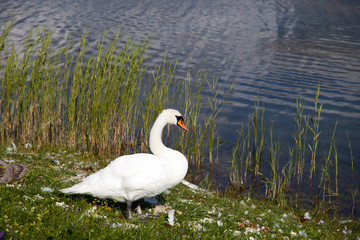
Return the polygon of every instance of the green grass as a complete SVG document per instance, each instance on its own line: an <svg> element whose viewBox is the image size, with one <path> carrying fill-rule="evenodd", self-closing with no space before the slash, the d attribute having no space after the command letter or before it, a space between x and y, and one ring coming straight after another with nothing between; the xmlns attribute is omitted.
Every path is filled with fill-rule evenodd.
<svg viewBox="0 0 360 240"><path fill-rule="evenodd" d="M287 237L291 239L357 239L360 235L360 223L356 221L344 221L344 219L330 217L326 214L309 212L311 219L304 221L305 210L284 207L267 200L250 198L246 196L240 197L225 196L219 193L194 190L180 184L162 195L162 206L153 207L148 205L144 205L145 212L151 214L156 210L160 217L153 219L141 219L136 217L132 220L123 219L125 205L108 200L99 200L94 198L77 196L70 196L59 193L56 189L69 186L95 171L105 166L110 159L101 159L97 156L92 154L85 154L51 147L36 149L27 149L23 146L18 146L16 150L7 151L4 147L0 149L0 158L5 161L25 163L30 170L24 178L15 182L0 185L0 233L4 232L3 239L141 239L234 239L238 238L243 239L283 239ZM175 226L166 225L168 214L171 209L175 210ZM52 192L43 192L41 187L50 187L56 190Z"/></svg>

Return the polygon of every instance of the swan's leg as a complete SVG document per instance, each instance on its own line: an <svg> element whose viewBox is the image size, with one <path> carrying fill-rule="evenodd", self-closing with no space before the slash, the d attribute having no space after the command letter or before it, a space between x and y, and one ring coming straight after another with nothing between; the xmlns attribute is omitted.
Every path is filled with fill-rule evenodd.
<svg viewBox="0 0 360 240"><path fill-rule="evenodd" d="M140 217L142 214L142 209L141 211L140 201L138 201L138 204L136 208L137 213Z"/></svg>
<svg viewBox="0 0 360 240"><path fill-rule="evenodd" d="M127 219L131 219L132 217L131 216L131 212L132 202L128 200L127 201L127 208L126 215Z"/></svg>

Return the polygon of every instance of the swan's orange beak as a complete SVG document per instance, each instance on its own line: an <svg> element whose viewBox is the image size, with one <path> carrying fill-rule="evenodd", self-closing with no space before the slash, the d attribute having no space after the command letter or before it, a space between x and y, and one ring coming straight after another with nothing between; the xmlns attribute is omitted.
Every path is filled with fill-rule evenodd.
<svg viewBox="0 0 360 240"><path fill-rule="evenodd" d="M177 125L187 131L188 130L184 124L183 122L183 118L180 118L177 123Z"/></svg>

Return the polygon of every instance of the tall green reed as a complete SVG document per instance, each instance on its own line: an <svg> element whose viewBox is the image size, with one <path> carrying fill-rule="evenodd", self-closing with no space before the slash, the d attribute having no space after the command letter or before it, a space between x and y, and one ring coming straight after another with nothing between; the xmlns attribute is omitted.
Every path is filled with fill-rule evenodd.
<svg viewBox="0 0 360 240"><path fill-rule="evenodd" d="M318 101L320 94L320 85L316 90L314 103L314 112L308 116L304 114L305 105L305 101L300 98L296 98L296 113L293 118L295 125L293 138L294 142L288 146L288 155L282 153L280 146L279 141L275 141L273 128L271 125L267 140L267 148L263 150L267 154L257 153L256 149L262 146L264 140L258 141L257 136L258 133L257 128L258 104L255 104L254 113L254 119L250 121L244 131L244 126L240 124L238 139L236 144L233 149L231 165L229 168L229 177L230 186L227 190L230 192L241 192L246 189L254 189L258 186L256 181L252 181L252 173L256 175L257 171L256 156L261 156L260 161L268 161L269 165L268 171L260 168L259 174L264 185L265 196L285 206L289 199L294 199L296 204L302 201L302 193L304 184L305 176L309 182L309 188L314 206L323 206L327 205L329 209L334 206L331 200L341 198L339 190L339 159L335 135L337 124L336 122L330 141L329 149L321 155L318 154L319 143L321 134L320 127L320 121L322 106ZM290 197L287 194L294 191L298 192ZM348 134L347 136L351 155L351 146ZM313 186L313 179L316 178L317 186ZM262 119L261 129L263 129L263 116ZM354 161L351 157L351 165ZM318 177L315 173L320 173ZM263 160L263 156L268 156L264 159ZM312 195L313 190L316 194Z"/></svg>
<svg viewBox="0 0 360 240"><path fill-rule="evenodd" d="M293 137L295 142L294 143L294 155L295 167L296 171L294 171L293 179L297 181L297 185L299 186L303 176L303 170L305 161L306 143L308 128L308 119L303 117L304 105L304 101L300 99L296 98L296 107L297 105L296 112L297 110L295 117L294 115L295 127L295 133Z"/></svg>
<svg viewBox="0 0 360 240"><path fill-rule="evenodd" d="M231 190L239 191L248 187L252 184L259 185L259 178L262 174L261 165L263 155L264 147L264 115L266 109L262 108L260 127L260 141L259 138L259 125L258 121L259 117L258 113L259 111L259 103L255 101L254 108L254 114L252 119L250 119L247 125L246 132L245 132L243 123L238 131L238 138L236 143L233 149L232 156L230 171L230 178Z"/></svg>
<svg viewBox="0 0 360 240"><path fill-rule="evenodd" d="M163 108L176 107L184 114L189 131L170 134L169 131L165 131L166 141L185 153L191 166L201 167L205 158L212 162L214 149L218 143L215 127L215 120L229 91L219 88L217 77L211 82L207 80L207 74L200 70L194 74L189 71L185 78L177 75L176 70L177 63L169 64L164 56L163 62L150 71L146 64L146 53L149 42L136 43L130 38L123 44L119 44L120 32L110 38L104 33L102 38L97 42L95 54L89 54L88 32L83 34L79 43L69 38L65 46L54 46L51 31L43 28L36 28L30 31L24 41L22 51L16 51L15 46L3 48L1 54L3 63L1 67L0 98L2 109L0 116L2 120L0 138L2 144L12 141L19 142L29 142L35 145L57 144L85 151L91 151L96 154L117 155L131 152L148 151L148 142L149 131L154 120ZM209 87L208 91L212 94L208 101L213 105L206 115L202 113L202 95L207 82ZM6 42L7 32L11 30L11 26L4 30L1 41ZM207 141L209 137L213 140Z"/></svg>
<svg viewBox="0 0 360 240"><path fill-rule="evenodd" d="M319 139L319 137L321 133L319 129L320 118L321 114L322 107L323 105L318 106L318 100L320 93L320 86L318 86L317 89L314 102L315 102L314 107L314 116L310 118L311 122L311 127L309 122L307 122L309 128L313 135L312 144L310 145L309 143L309 147L312 155L311 156L311 162L309 174L309 183L311 186L311 181L315 173L316 167L316 158Z"/></svg>

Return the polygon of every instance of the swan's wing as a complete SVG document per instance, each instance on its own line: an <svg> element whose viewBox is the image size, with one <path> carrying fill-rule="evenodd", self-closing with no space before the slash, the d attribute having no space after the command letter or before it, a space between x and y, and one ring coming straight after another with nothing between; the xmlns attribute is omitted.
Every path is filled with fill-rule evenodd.
<svg viewBox="0 0 360 240"><path fill-rule="evenodd" d="M161 159L151 154L134 154L120 157L114 160L105 168L87 177L81 182L69 188L59 190L64 193L77 194L87 194L103 198L110 198L122 201L133 199L133 195L138 196L144 194L144 189L148 189L157 184L161 179L164 174L164 160Z"/></svg>

